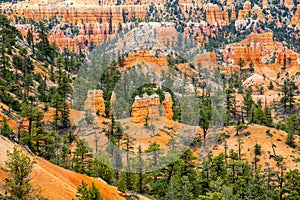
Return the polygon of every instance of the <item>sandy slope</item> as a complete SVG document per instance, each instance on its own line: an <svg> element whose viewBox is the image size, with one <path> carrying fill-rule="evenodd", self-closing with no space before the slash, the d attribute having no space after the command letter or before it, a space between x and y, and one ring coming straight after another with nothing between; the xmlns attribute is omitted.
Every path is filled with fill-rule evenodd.
<svg viewBox="0 0 300 200"><path fill-rule="evenodd" d="M296 158L300 159L300 150L299 152L300 144L299 137L295 136L295 142L297 147L294 149L285 144L287 134L286 132L272 128L267 127L258 125L247 125L249 126L238 135L240 136L235 136L236 131L234 127L229 127L225 129L225 133L230 137L226 139L228 149L228 153L230 149L238 150L238 138L241 138L243 143L242 146L242 158L251 162L253 161L254 157L254 147L256 143L261 145L261 155L257 157L260 159L259 164L263 169L268 162L272 168L277 169L276 163L272 157L274 155L273 151L272 144L274 145L275 152L277 156L281 155L284 159L285 165L287 169L300 169L300 163L295 161ZM224 152L224 141L213 149L213 155L217 155L222 152ZM272 136L266 134L268 129ZM245 133L250 131L250 135L246 136Z"/></svg>
<svg viewBox="0 0 300 200"><path fill-rule="evenodd" d="M36 164L31 174L32 182L35 187L39 186L41 189L41 194L50 200L69 200L75 197L77 187L83 180L90 185L94 181L96 185L99 188L104 199L113 200L126 199L120 195L116 188L109 185L100 180L76 173L62 168L50 163L44 159L30 155L30 157L36 159ZM7 160L6 151L13 150L14 144L7 139L0 136L0 147L1 145L0 154L0 168L5 166L5 161ZM3 188L2 187L3 181L6 176L4 172L0 170L0 191L3 192ZM24 150L28 155L28 153Z"/></svg>

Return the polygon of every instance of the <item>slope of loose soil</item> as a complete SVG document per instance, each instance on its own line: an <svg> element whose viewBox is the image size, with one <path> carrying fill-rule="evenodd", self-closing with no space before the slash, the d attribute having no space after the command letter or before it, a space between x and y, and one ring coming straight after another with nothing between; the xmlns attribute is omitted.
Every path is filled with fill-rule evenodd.
<svg viewBox="0 0 300 200"><path fill-rule="evenodd" d="M103 181L97 178L93 178L70 171L62 168L50 163L42 158L32 156L27 151L23 149L32 159L34 158L36 162L32 173L31 174L33 186L41 188L41 195L51 200L69 200L75 197L78 185L83 181L84 181L90 185L94 182L98 188L99 188L104 199L109 200L120 200L125 198L121 196L116 188L111 186L107 184ZM7 159L6 152L13 150L14 144L7 139L0 136L0 168L5 166L5 162ZM7 174L0 170L0 192L4 192L2 186L5 178Z"/></svg>
<svg viewBox="0 0 300 200"><path fill-rule="evenodd" d="M188 134L191 138L195 137L196 133L201 135L202 131L199 127L189 126L191 125L182 124L172 120L169 120L164 117L160 117L151 121L151 126L146 127L141 123L135 123L131 121L131 118L126 118L119 120L121 124L124 129L124 135L128 134L132 141L135 153L138 149L138 146L141 145L143 151L147 149L151 143L155 142L161 146L162 148L166 148L168 143L172 137L179 142L179 136L183 134ZM80 139L84 139L93 150L95 154L96 138L96 133L98 138L98 149L105 149L107 145L108 141L102 129L108 130L108 127L103 125L102 122L105 121L109 124L109 121L103 118L97 118L98 126L84 127L80 127L79 132L77 129L77 134Z"/></svg>
<svg viewBox="0 0 300 200"><path fill-rule="evenodd" d="M295 161L295 159L300 158L300 144L299 137L295 137L295 142L297 147L294 149L285 144L286 140L287 133L283 131L272 128L267 127L258 125L248 125L248 127L241 132L239 136L235 136L236 132L234 127L229 127L225 129L225 132L228 137L226 140L228 148L227 153L231 149L238 150L238 138L241 138L243 143L242 146L242 157L250 162L252 162L254 158L254 147L257 142L261 147L261 155L257 157L261 160L257 163L264 168L267 162L272 167L276 169L276 163L273 158L274 153L272 147L272 143L273 145L277 156L282 156L286 165L287 169L300 169L300 163ZM220 153L224 152L224 141L213 149L213 155L217 155ZM246 136L245 133L250 131L250 135ZM271 135L266 134L268 129Z"/></svg>
<svg viewBox="0 0 300 200"><path fill-rule="evenodd" d="M274 153L272 146L273 145L276 155L284 157L285 166L289 169L293 169L297 168L300 169L300 163L296 161L300 159L300 139L297 135L295 138L296 148L292 148L287 145L286 142L287 133L283 131L268 127L259 125L250 125L245 129L239 132L239 136L235 136L236 132L235 128L231 126L223 129L226 136L225 140L226 140L228 148L227 152L229 153L230 149L234 149L236 151L238 148L238 138L241 138L243 142L242 149L243 159L248 160L250 164L254 158L254 147L256 143L260 145L262 154L258 156L259 160L258 164L265 168L266 163L269 163L271 167L276 169L276 163L273 157ZM155 137L151 128L147 128L142 124L134 124L129 118L120 120L125 132L129 134L133 140L134 151L137 151L137 148L140 144L143 150L147 149L152 142L157 142L162 148L166 149L168 143L172 136L179 137L180 134L184 134L184 132L188 132L193 139L196 135L191 133L197 133L203 136L202 130L198 127L194 127L178 123L171 120L165 120L162 118L153 121ZM94 150L95 144L95 130L86 131L84 134L80 135L80 138L85 139L88 143ZM100 131L98 131L98 148L103 149L107 144L107 137ZM224 152L224 138L220 143L215 146L212 151L213 156ZM194 155L198 157L199 149L194 149ZM250 133L250 135L245 135L245 133ZM270 134L267 134L268 129ZM176 132L171 131L172 129Z"/></svg>

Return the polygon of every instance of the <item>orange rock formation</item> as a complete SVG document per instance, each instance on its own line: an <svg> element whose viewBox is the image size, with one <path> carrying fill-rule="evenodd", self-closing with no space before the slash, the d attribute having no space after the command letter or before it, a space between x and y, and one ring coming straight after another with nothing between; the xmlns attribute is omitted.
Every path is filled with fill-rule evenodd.
<svg viewBox="0 0 300 200"><path fill-rule="evenodd" d="M150 118L151 119L159 118L161 116L166 116L167 119L173 119L172 102L171 96L169 93L165 93L165 99L162 103L162 108L161 106L159 97L156 93L152 95L150 95L144 94L142 98L138 96L135 97L135 100L132 106L131 118L132 122L137 123L144 123L149 122Z"/></svg>
<svg viewBox="0 0 300 200"><path fill-rule="evenodd" d="M257 19L261 21L265 21L261 8L257 5L255 4L252 9L251 7L251 3L248 1L247 0L244 4L243 9L239 11L238 16L238 20L241 20L250 16L255 15L257 16Z"/></svg>
<svg viewBox="0 0 300 200"><path fill-rule="evenodd" d="M135 54L129 54L128 57L129 58L125 58L124 63L125 66L131 66L136 62L140 60L141 60L145 63L154 63L161 66L168 66L168 62L166 57L164 56L155 57L155 56L149 53L145 50L142 50Z"/></svg>
<svg viewBox="0 0 300 200"><path fill-rule="evenodd" d="M129 27L123 24L124 22L129 20L134 17L136 19L145 19L149 5L149 4L122 6L115 6L117 1L104 1L90 0L86 1L80 0L77 1L73 0L64 1L56 0L32 0L30 1L19 2L13 5L9 3L1 4L0 13L6 14L9 18L14 19L14 17L21 17L27 20L32 19L36 21L39 21L44 19L49 21L55 19L59 21L60 25L55 25L49 34L49 38L50 42L55 44L62 49L66 48L70 50L79 51L79 47L82 49L87 40L89 44L92 42L96 45L101 44L105 38L109 38L120 30L121 25L123 30ZM68 37L61 31L60 26L66 23L71 24L78 27L79 31L79 34L72 37ZM25 28L27 27L19 27L19 29ZM107 3L109 2L115 2L113 3Z"/></svg>
<svg viewBox="0 0 300 200"><path fill-rule="evenodd" d="M284 64L284 59L286 59L286 66L288 67L292 66L296 66L299 65L297 60L298 58L297 54L295 52L289 51L281 51L283 52L279 52L276 59L276 64L278 64L283 66Z"/></svg>
<svg viewBox="0 0 300 200"><path fill-rule="evenodd" d="M105 116L105 105L103 96L103 92L100 90L89 90L87 94L87 98L84 104L84 109L86 110L90 110L94 113L98 113L103 116L104 114Z"/></svg>
<svg viewBox="0 0 300 200"><path fill-rule="evenodd" d="M251 61L255 64L262 64L262 59L266 56L270 56L273 52L278 50L279 49L283 49L283 45L281 43L274 41L272 32L267 32L259 34L253 33L252 33L244 40L238 43L231 44L226 46L224 53L224 59L236 65L238 64L240 58L247 62Z"/></svg>
<svg viewBox="0 0 300 200"><path fill-rule="evenodd" d="M297 27L295 28L300 29L300 6L298 3L297 9L291 20L290 24L288 25L291 27Z"/></svg>
<svg viewBox="0 0 300 200"><path fill-rule="evenodd" d="M221 7L215 4L209 3L205 6L206 15L206 19L207 23L211 25L215 25L217 24L221 26L224 26L229 24L228 14L227 7L223 12Z"/></svg>
<svg viewBox="0 0 300 200"><path fill-rule="evenodd" d="M163 107L163 109L162 116L166 116L166 118L170 120L173 119L173 115L174 115L172 108L173 103L172 100L171 95L169 93L165 93L165 98L163 102L162 101Z"/></svg>

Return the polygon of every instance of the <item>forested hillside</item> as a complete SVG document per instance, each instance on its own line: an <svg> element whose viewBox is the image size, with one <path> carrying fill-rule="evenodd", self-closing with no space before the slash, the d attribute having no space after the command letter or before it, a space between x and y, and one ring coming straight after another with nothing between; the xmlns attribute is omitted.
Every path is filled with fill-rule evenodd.
<svg viewBox="0 0 300 200"><path fill-rule="evenodd" d="M178 0L140 1L46 1L34 0L1 3L0 28L0 141L0 190L0 199L79 199L84 200L97 199L182 199L186 200L261 199L300 200L300 100L299 3L295 1L217 1L182 1Z"/></svg>

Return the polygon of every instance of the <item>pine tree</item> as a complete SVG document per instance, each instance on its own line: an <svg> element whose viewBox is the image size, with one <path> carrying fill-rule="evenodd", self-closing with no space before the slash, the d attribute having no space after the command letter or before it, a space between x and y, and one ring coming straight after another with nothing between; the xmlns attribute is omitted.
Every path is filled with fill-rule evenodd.
<svg viewBox="0 0 300 200"><path fill-rule="evenodd" d="M242 139L240 138L237 139L238 145L238 159L241 160L242 160L242 154L243 156L242 151L243 146L242 146L244 143Z"/></svg>
<svg viewBox="0 0 300 200"><path fill-rule="evenodd" d="M55 107L55 113L53 115L54 120L53 125L55 131L58 132L58 129L59 123L61 120L61 115L60 111L62 110L64 103L64 101L60 94L56 91L53 93L51 93L51 104L50 104L54 109ZM53 88L52 88L52 89L56 90Z"/></svg>
<svg viewBox="0 0 300 200"><path fill-rule="evenodd" d="M265 125L271 127L273 126L273 121L271 111L269 107L267 105L265 108L266 121L265 119Z"/></svg>
<svg viewBox="0 0 300 200"><path fill-rule="evenodd" d="M283 189L284 199L289 199L293 200L300 199L300 174L298 169L294 169L286 173L284 176L285 184L284 182Z"/></svg>
<svg viewBox="0 0 300 200"><path fill-rule="evenodd" d="M126 182L126 178L124 173L121 173L121 175L117 182L117 186L118 190L120 190L122 192L126 192L127 191Z"/></svg>
<svg viewBox="0 0 300 200"><path fill-rule="evenodd" d="M236 118L236 114L235 99L235 93L234 95L235 91L233 87L232 86L232 85L229 85L227 89L226 87L226 114L225 125L230 125L231 121L231 117L232 115L234 119Z"/></svg>
<svg viewBox="0 0 300 200"><path fill-rule="evenodd" d="M297 147L296 146L296 144L294 140L295 140L294 135L292 132L288 132L286 140L286 144L293 148Z"/></svg>
<svg viewBox="0 0 300 200"><path fill-rule="evenodd" d="M255 144L254 152L256 156L257 154L258 156L261 155L261 145L257 144Z"/></svg>
<svg viewBox="0 0 300 200"><path fill-rule="evenodd" d="M28 45L31 46L33 53L34 55L35 53L34 44L34 40L33 35L30 29L27 31L27 37L26 37Z"/></svg>
<svg viewBox="0 0 300 200"><path fill-rule="evenodd" d="M13 133L13 130L12 130L7 122L6 116L5 118L4 116L2 125L0 129L0 134L4 136L4 137L11 138Z"/></svg>
<svg viewBox="0 0 300 200"><path fill-rule="evenodd" d="M93 181L92 186L89 190L90 197L89 200L103 200L103 199L100 192L99 188L96 187L94 182Z"/></svg>
<svg viewBox="0 0 300 200"><path fill-rule="evenodd" d="M131 175L133 175L132 172L132 168L129 155L131 154L129 153L133 153L133 149L134 149L133 145L133 141L128 134L127 132L125 135L123 144L125 145L125 149L124 149L126 153L126 185L127 189L132 190L132 187L130 186L134 186L131 183L131 179L132 179Z"/></svg>
<svg viewBox="0 0 300 200"><path fill-rule="evenodd" d="M92 162L91 165L91 175L93 176L102 178L102 179L110 184L113 182L114 170L112 167L112 163L110 158L107 152L103 150L101 150Z"/></svg>
<svg viewBox="0 0 300 200"><path fill-rule="evenodd" d="M289 106L289 111L291 112L293 107L294 107L295 100L294 98L295 94L294 94L296 89L297 89L293 80L292 79L289 83L287 97L287 102Z"/></svg>
<svg viewBox="0 0 300 200"><path fill-rule="evenodd" d="M199 110L200 111L199 116L199 123L200 127L203 129L204 141L204 145L206 137L210 124L212 112L211 108L211 104L210 99L205 99L204 101L200 101Z"/></svg>
<svg viewBox="0 0 300 200"><path fill-rule="evenodd" d="M267 121L266 115L262 108L260 108L262 107L258 105L254 108L253 117L253 122L257 124L266 125L267 125L266 121Z"/></svg>
<svg viewBox="0 0 300 200"><path fill-rule="evenodd" d="M150 169L154 171L153 175L154 179L154 182L156 182L157 178L157 173L159 173L158 171L156 172L153 170L158 170L159 162L159 157L161 153L161 149L159 144L155 142L154 142L149 145L149 146L145 151L145 153L151 154L150 155L152 158L149 159L152 160L149 164Z"/></svg>
<svg viewBox="0 0 300 200"><path fill-rule="evenodd" d="M252 61L250 61L249 68L250 73L254 73L254 65Z"/></svg>
<svg viewBox="0 0 300 200"><path fill-rule="evenodd" d="M153 159L152 163L153 167L157 168L156 167L158 166L158 162L159 156L161 149L159 144L155 142L154 142L150 144L148 148L148 149L144 152L149 153L151 154Z"/></svg>
<svg viewBox="0 0 300 200"><path fill-rule="evenodd" d="M292 114L288 119L286 123L286 128L284 129L288 132L291 132L295 134L296 135L300 135L300 116L299 118L296 114Z"/></svg>
<svg viewBox="0 0 300 200"><path fill-rule="evenodd" d="M251 113L251 112L255 103L253 99L252 98L251 93L248 89L246 92L246 95L244 97L244 103L246 111L246 114L248 118L254 113Z"/></svg>
<svg viewBox="0 0 300 200"><path fill-rule="evenodd" d="M256 143L254 147L254 162L253 160L254 164L254 169L256 174L257 172L257 162L260 160L256 157L259 156L261 155L261 146L260 145Z"/></svg>
<svg viewBox="0 0 300 200"><path fill-rule="evenodd" d="M80 140L80 139L76 141L76 149L75 147L73 162L75 163L74 170L77 172L82 173L86 173L87 171L87 165L88 161L92 156L90 152L91 152L91 150L87 145L85 141L86 140Z"/></svg>
<svg viewBox="0 0 300 200"><path fill-rule="evenodd" d="M284 84L282 87L281 91L283 94L283 96L280 100L280 101L283 105L284 109L284 113L286 113L287 109L288 97L289 89L287 81L285 79Z"/></svg>
<svg viewBox="0 0 300 200"><path fill-rule="evenodd" d="M79 186L78 185L76 197L80 200L103 200L103 199L100 192L99 187L98 189L93 181L90 189L88 189L88 186L83 180Z"/></svg>
<svg viewBox="0 0 300 200"><path fill-rule="evenodd" d="M142 152L143 154L142 150L141 145L138 146L137 159L137 171L139 179L138 183L139 187L138 186L139 190L139 193L142 194L143 192L143 172L144 162L142 156Z"/></svg>
<svg viewBox="0 0 300 200"><path fill-rule="evenodd" d="M80 200L88 200L89 198L89 192L87 186L88 186L83 180L79 186L78 185L76 197Z"/></svg>
<svg viewBox="0 0 300 200"><path fill-rule="evenodd" d="M115 178L118 182L119 178L119 175L121 170L123 166L122 161L122 154L121 150L115 147L113 151L114 151L113 158L113 164L115 171ZM126 183L126 178L125 180L125 185Z"/></svg>
<svg viewBox="0 0 300 200"><path fill-rule="evenodd" d="M273 90L274 88L273 82L271 80L268 87L269 90Z"/></svg>
<svg viewBox="0 0 300 200"><path fill-rule="evenodd" d="M31 178L30 179L30 174L32 170L35 163L35 161L33 161L25 154L15 146L12 152L7 151L8 159L6 162L6 168L4 168L4 171L9 173L9 177L5 179L5 185L4 185L6 189L9 193L11 198L14 199L25 200L33 198L32 194L34 190L33 187L30 182Z"/></svg>
<svg viewBox="0 0 300 200"><path fill-rule="evenodd" d="M37 143L39 139L39 134L42 134L44 130L43 129L43 119L44 115L40 108L36 106L33 105L34 97L33 99L30 95L29 100L30 98L30 102L29 104L23 103L22 105L22 109L21 116L23 117L27 117L29 121L28 132L27 134L23 134L21 141L22 144L26 144L30 149L36 152L39 147L34 145L33 140L36 140Z"/></svg>
<svg viewBox="0 0 300 200"><path fill-rule="evenodd" d="M170 183L168 187L168 199L173 200L179 199L183 199L183 189L182 184L180 179L181 178L177 176L179 175L173 175L170 180Z"/></svg>
<svg viewBox="0 0 300 200"><path fill-rule="evenodd" d="M241 81L242 79L242 69L245 64L245 62L241 57L238 62L239 67L240 79Z"/></svg>

